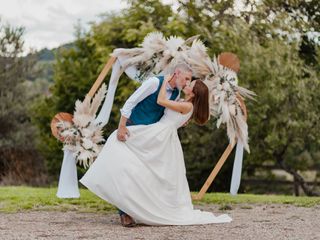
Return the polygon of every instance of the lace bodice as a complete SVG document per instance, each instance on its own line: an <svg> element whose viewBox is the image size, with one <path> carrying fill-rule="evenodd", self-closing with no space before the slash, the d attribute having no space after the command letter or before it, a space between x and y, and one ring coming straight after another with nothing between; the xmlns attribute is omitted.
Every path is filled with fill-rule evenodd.
<svg viewBox="0 0 320 240"><path fill-rule="evenodd" d="M166 108L163 116L160 120L159 122L166 124L172 125L176 127L177 128L181 127L186 121L188 121L191 116L193 112L193 107L192 110L190 112L186 114L182 114L179 112Z"/></svg>

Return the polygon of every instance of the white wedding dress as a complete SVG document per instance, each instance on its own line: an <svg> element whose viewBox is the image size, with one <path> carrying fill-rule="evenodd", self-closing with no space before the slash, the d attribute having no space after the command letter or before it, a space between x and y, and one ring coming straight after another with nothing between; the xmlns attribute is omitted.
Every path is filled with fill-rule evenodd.
<svg viewBox="0 0 320 240"><path fill-rule="evenodd" d="M131 216L137 223L141 223L149 225L187 225L231 222L232 218L225 214L217 216L210 212L194 209L186 176L186 171L183 154L179 138L176 130L181 126L190 118L192 111L187 114L182 114L166 108L164 115L159 122L149 125L143 125L127 126L130 135L126 142L117 141L117 131L114 131L109 137L99 155L82 178L79 181L99 197L114 205Z"/></svg>

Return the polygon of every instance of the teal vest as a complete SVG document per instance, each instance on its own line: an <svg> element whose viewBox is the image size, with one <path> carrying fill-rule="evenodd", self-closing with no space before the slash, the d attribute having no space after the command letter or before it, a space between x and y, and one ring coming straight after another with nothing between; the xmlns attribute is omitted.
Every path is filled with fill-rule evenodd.
<svg viewBox="0 0 320 240"><path fill-rule="evenodd" d="M157 76L158 79L159 77L159 85L156 91L152 94L147 97L137 104L133 109L129 119L127 123L127 125L146 125L155 123L159 121L163 115L164 113L165 107L161 106L162 105L157 104L157 100L160 89L164 80L164 76ZM179 90L175 88L172 93L170 100L175 100L179 93Z"/></svg>

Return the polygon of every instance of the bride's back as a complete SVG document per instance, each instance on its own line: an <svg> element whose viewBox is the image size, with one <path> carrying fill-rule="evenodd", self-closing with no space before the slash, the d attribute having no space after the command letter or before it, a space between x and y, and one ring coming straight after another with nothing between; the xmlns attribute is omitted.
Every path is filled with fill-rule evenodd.
<svg viewBox="0 0 320 240"><path fill-rule="evenodd" d="M186 121L188 121L192 114L193 110L193 108L192 107L191 111L186 114L183 114L179 112L166 108L163 116L160 120L159 122L166 124L175 126L177 128L181 127Z"/></svg>

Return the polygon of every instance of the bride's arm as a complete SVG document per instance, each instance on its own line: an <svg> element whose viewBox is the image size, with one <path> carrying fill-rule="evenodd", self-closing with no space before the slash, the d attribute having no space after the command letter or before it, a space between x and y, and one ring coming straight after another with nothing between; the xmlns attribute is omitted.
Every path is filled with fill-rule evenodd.
<svg viewBox="0 0 320 240"><path fill-rule="evenodd" d="M172 76L168 76L163 82L160 90L158 95L157 102L160 105L167 108L171 109L175 111L180 112L183 114L189 113L192 107L192 103L188 102L179 102L171 100L168 100L166 96L166 86L168 83L172 78Z"/></svg>

